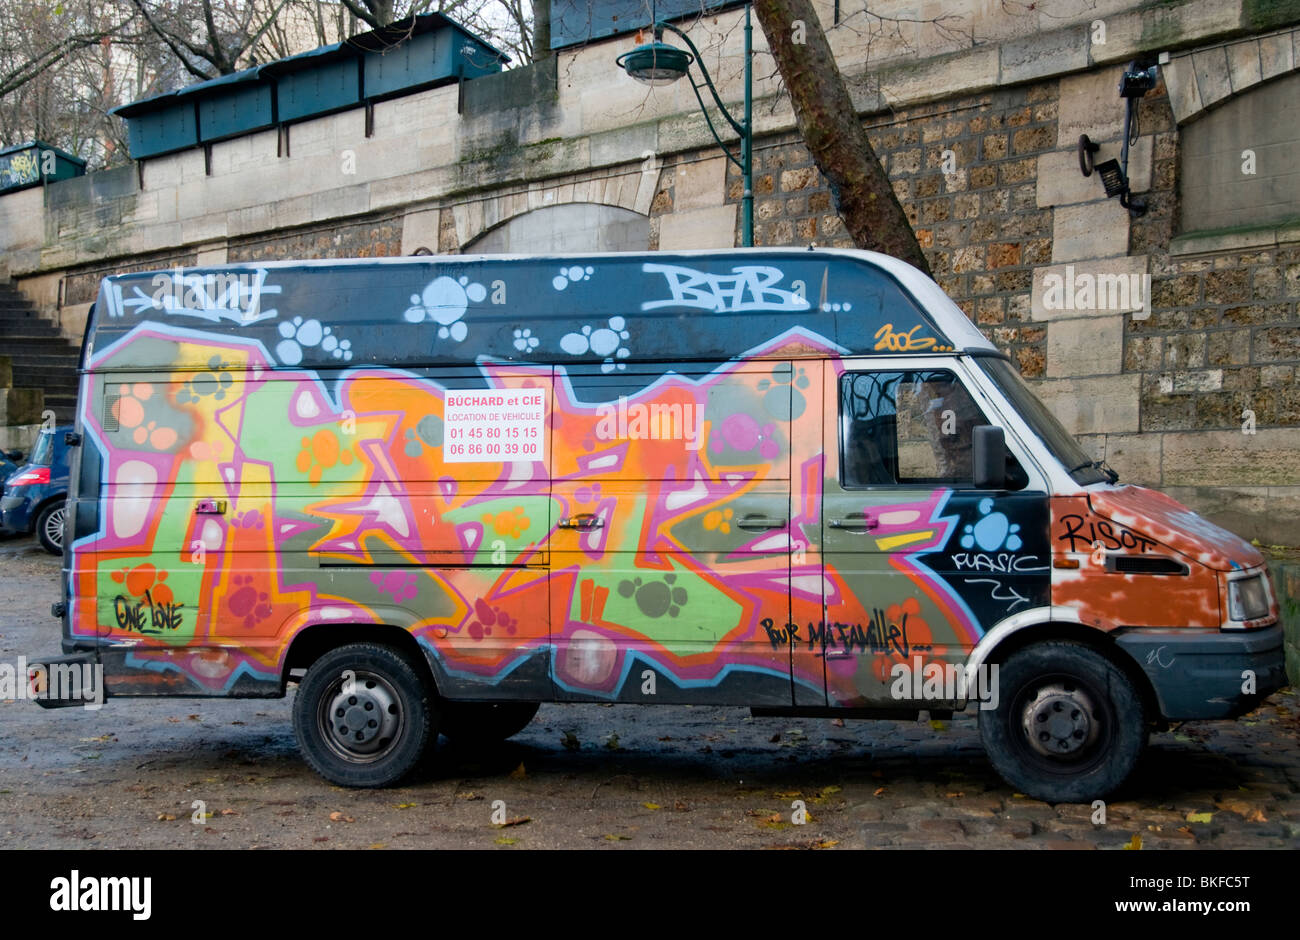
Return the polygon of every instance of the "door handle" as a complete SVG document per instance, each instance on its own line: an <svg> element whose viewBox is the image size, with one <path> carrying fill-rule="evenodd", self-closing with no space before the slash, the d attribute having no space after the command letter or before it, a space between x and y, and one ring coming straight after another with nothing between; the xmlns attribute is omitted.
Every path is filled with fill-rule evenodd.
<svg viewBox="0 0 1300 940"><path fill-rule="evenodd" d="M863 513L853 513L842 519L831 519L830 528L853 532L863 532L875 529L879 524L878 520Z"/></svg>
<svg viewBox="0 0 1300 940"><path fill-rule="evenodd" d="M223 499L199 499L195 506L195 514L224 514L226 511L226 501Z"/></svg>
<svg viewBox="0 0 1300 940"><path fill-rule="evenodd" d="M783 528L788 524L786 519L773 519L757 514L743 516L736 524L738 528L751 531L765 531Z"/></svg>
<svg viewBox="0 0 1300 940"><path fill-rule="evenodd" d="M581 530L586 531L601 528L604 524L603 518L591 513L582 513L562 520L558 523L561 528Z"/></svg>

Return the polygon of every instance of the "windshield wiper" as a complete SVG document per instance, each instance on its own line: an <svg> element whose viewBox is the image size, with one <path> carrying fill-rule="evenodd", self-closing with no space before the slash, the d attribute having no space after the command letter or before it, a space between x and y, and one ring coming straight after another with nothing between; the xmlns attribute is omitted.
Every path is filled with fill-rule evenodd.
<svg viewBox="0 0 1300 940"><path fill-rule="evenodd" d="M1107 465L1104 460L1096 460L1094 461L1086 461L1073 468L1069 472L1071 475L1080 470L1089 468L1098 470L1103 473L1111 484L1117 483L1119 477L1118 473Z"/></svg>

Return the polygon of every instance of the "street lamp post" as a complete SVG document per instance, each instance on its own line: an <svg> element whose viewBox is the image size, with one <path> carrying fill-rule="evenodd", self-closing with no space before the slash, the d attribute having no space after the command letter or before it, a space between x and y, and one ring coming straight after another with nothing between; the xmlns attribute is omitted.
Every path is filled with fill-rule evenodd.
<svg viewBox="0 0 1300 940"><path fill-rule="evenodd" d="M724 105L695 45L686 33L671 23L659 21L653 25L653 41L620 56L616 61L632 78L649 85L668 85L689 74L689 66L695 61L703 77L703 82L690 81L710 131L728 159L740 169L743 182L742 211L742 246L753 246L752 115L752 32L750 6L746 6L744 33L745 41L744 64L744 119L738 122ZM739 136L739 157L721 140L700 92L701 87L707 87L722 115ZM671 31L681 38L690 49L689 53L663 42L662 37L665 30Z"/></svg>

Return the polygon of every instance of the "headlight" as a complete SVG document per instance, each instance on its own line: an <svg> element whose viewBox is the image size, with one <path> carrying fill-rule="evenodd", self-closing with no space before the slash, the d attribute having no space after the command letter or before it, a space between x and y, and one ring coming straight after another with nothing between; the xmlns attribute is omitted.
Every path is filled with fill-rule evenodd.
<svg viewBox="0 0 1300 940"><path fill-rule="evenodd" d="M1267 616L1270 608L1268 594L1262 574L1253 577L1228 581L1229 620L1242 621L1261 619Z"/></svg>

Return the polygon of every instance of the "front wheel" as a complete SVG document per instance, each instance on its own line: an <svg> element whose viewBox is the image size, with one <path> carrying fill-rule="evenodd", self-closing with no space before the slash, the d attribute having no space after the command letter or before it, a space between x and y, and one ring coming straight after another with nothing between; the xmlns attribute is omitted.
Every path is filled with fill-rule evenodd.
<svg viewBox="0 0 1300 940"><path fill-rule="evenodd" d="M1051 641L1034 644L1012 654L999 667L997 708L980 711L979 725L987 756L1003 779L1017 791L1047 802L1087 802L1110 795L1126 781L1136 765L1148 737L1142 700L1128 677L1107 658L1086 646L1065 641Z"/></svg>
<svg viewBox="0 0 1300 940"><path fill-rule="evenodd" d="M303 758L324 778L341 786L371 788L390 786L402 780L418 765L429 742L436 736L437 716L431 692L416 663L394 647L357 642L331 650L310 667L297 692L293 708L294 729Z"/></svg>
<svg viewBox="0 0 1300 940"><path fill-rule="evenodd" d="M61 555L63 551L63 536L65 509L65 502L61 500L43 507L36 520L35 529L42 546L48 552L55 555Z"/></svg>

